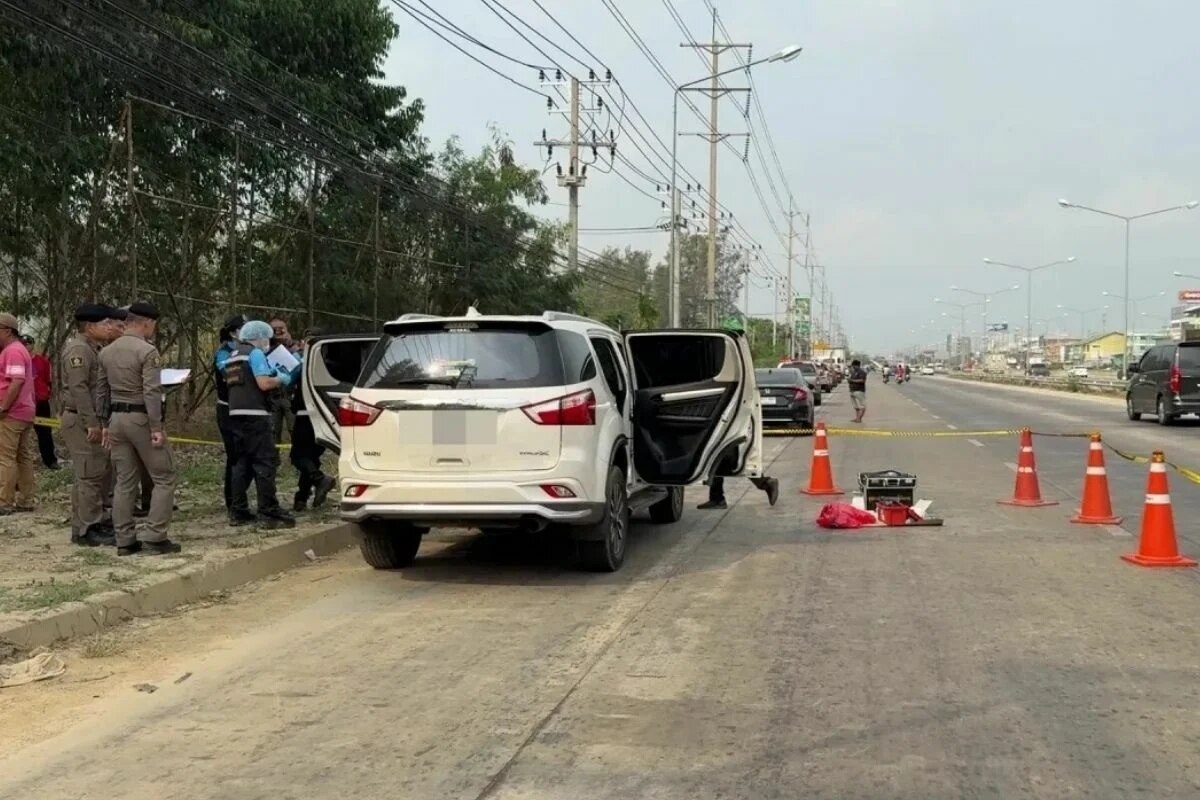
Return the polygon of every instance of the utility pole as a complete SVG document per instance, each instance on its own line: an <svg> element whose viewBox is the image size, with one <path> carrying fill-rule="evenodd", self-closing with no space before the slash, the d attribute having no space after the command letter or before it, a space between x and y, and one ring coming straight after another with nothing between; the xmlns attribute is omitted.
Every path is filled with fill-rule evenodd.
<svg viewBox="0 0 1200 800"><path fill-rule="evenodd" d="M739 48L749 50L753 45L718 42L716 38L717 30L717 15L714 7L712 14L712 37L709 43L686 42L680 47L704 50L710 55L710 88L692 90L681 86L677 91L699 91L709 95L710 107L708 132L701 134L694 134L706 139L710 145L709 160L708 245L705 299L709 326L714 328L718 325L716 285L718 216L717 188L718 146L723 140L735 135L749 136L746 134L723 134L719 132L718 119L719 101L722 96L734 92L750 92L749 88L737 88L723 89L720 85L719 56L726 51Z"/></svg>
<svg viewBox="0 0 1200 800"><path fill-rule="evenodd" d="M381 220L380 216L381 194L381 181L377 181L375 186L374 209L373 274L373 323L377 331L379 324L380 267L380 252Z"/></svg>
<svg viewBox="0 0 1200 800"><path fill-rule="evenodd" d="M579 190L586 185L587 165L581 162L579 154L580 147L591 147L593 154L593 163L598 160L600 148L608 148L611 159L615 150L615 137L611 132L607 139L598 138L593 131L590 139L581 139L580 122L580 113L598 114L604 111L603 99L597 96L594 106L581 107L581 86L611 82L611 75L606 75L605 79L598 79L591 71L586 82L570 75L569 86L568 109L565 113L569 123L569 137L566 141L549 139L543 129L541 140L535 142L535 146L547 148L548 155L552 157L554 147L568 147L569 161L566 172L558 165L558 186L568 188L569 217L568 268L573 274L578 268L579 214ZM561 86L563 82L561 71L556 71L555 81L547 81L544 72L540 74L542 85ZM561 114L553 99L547 97L547 108L549 114Z"/></svg>
<svg viewBox="0 0 1200 800"><path fill-rule="evenodd" d="M317 162L314 157L310 171L310 183L307 207L307 218L309 232L307 254L308 290L308 325L311 329L315 324L315 208L317 189Z"/></svg>
<svg viewBox="0 0 1200 800"><path fill-rule="evenodd" d="M127 180L127 193L130 239L128 256L131 273L131 302L136 301L138 289L137 216L134 182L134 155L132 105L131 98L127 96L125 102L125 133L127 164L126 176Z"/></svg>
<svg viewBox="0 0 1200 800"><path fill-rule="evenodd" d="M788 246L786 284L787 288L785 295L787 299L788 353L789 359L797 353L796 342L796 323L794 311L795 306L793 286L794 249L795 229L794 225L795 215L792 205L792 199L789 195L788 220Z"/></svg>

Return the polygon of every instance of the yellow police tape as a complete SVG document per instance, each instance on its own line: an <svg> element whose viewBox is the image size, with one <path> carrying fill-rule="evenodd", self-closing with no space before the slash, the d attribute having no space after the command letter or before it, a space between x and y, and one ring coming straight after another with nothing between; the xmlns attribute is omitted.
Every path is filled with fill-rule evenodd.
<svg viewBox="0 0 1200 800"><path fill-rule="evenodd" d="M169 436L167 440L173 444L181 444L201 446L211 446L224 447L223 442L175 436ZM61 426L59 419L38 417L34 419L36 425L53 428L60 428ZM290 445L278 444L277 449L286 449Z"/></svg>

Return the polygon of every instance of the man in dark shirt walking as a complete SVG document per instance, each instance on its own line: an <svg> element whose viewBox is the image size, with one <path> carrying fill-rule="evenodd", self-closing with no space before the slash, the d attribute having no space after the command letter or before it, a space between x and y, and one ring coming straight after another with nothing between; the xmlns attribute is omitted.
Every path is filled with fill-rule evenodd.
<svg viewBox="0 0 1200 800"><path fill-rule="evenodd" d="M855 412L855 417L853 422L858 423L862 422L866 412L866 388L867 374L859 359L854 359L851 363L847 381L851 399Z"/></svg>

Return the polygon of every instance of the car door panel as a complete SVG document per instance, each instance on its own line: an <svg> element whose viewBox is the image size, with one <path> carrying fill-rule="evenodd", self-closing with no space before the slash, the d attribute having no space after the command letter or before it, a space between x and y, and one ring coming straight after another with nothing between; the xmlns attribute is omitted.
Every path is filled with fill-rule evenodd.
<svg viewBox="0 0 1200 800"><path fill-rule="evenodd" d="M340 433L337 423L338 404L353 388L367 355L380 338L378 334L343 334L318 337L309 341L303 364L301 390L317 442L336 452L340 452Z"/></svg>
<svg viewBox="0 0 1200 800"><path fill-rule="evenodd" d="M720 466L715 462L734 452L733 464L723 471L745 470L748 466L761 467L747 456L761 440L761 417L748 348L739 334L723 331L651 331L626 333L626 344L635 379L633 432L635 469L644 482L662 485L686 485L706 478Z"/></svg>

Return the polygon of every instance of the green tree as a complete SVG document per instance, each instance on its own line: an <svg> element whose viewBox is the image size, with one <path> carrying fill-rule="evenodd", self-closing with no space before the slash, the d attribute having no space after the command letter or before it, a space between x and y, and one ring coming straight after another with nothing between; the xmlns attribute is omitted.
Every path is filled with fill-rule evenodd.
<svg viewBox="0 0 1200 800"><path fill-rule="evenodd" d="M661 315L654 297L650 252L625 248L627 249L606 248L581 269L581 284L577 293L579 311L619 330L648 328L658 325Z"/></svg>
<svg viewBox="0 0 1200 800"><path fill-rule="evenodd" d="M708 235L684 233L680 241L680 322L685 327L706 327L708 323L707 284ZM739 295L744 277L741 254L730 245L727 234L721 233L717 241L717 258L715 278L717 320L732 314L739 314ZM660 309L669 309L669 262L663 261L656 270L653 282L655 298Z"/></svg>

